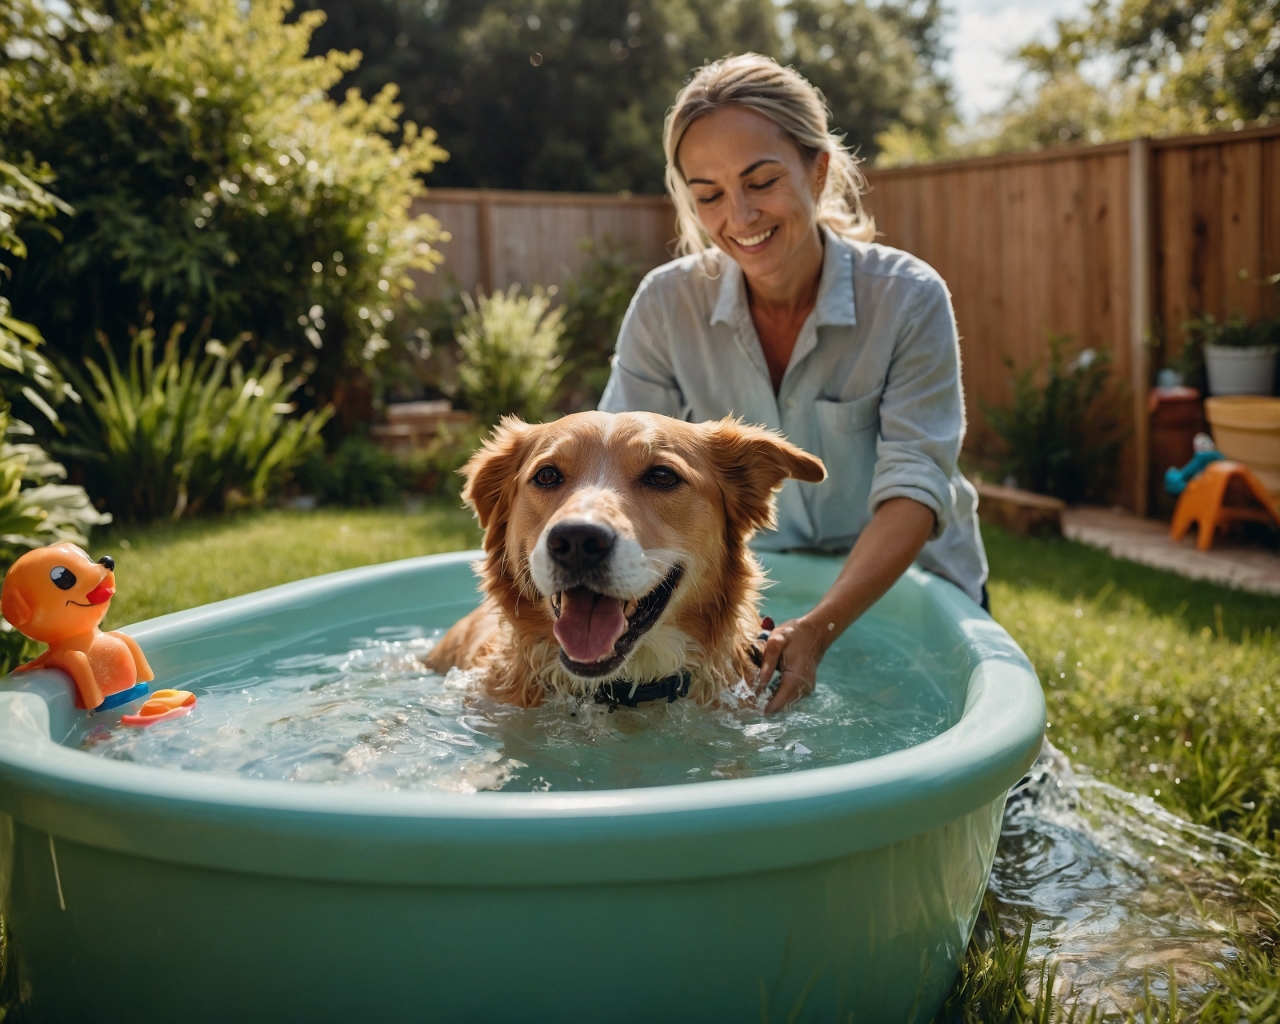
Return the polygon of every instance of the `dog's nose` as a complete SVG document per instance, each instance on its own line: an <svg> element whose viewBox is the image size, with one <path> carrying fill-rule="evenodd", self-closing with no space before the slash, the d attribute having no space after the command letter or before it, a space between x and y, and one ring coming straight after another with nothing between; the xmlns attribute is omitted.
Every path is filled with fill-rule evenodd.
<svg viewBox="0 0 1280 1024"><path fill-rule="evenodd" d="M98 564L102 565L110 571L114 571L115 567L115 562L113 558L109 556L103 556L98 560Z"/></svg>
<svg viewBox="0 0 1280 1024"><path fill-rule="evenodd" d="M583 521L566 521L558 524L551 529L547 541L548 550L554 560L566 568L579 572L594 568L608 556L614 545L617 536L612 529L599 523Z"/></svg>

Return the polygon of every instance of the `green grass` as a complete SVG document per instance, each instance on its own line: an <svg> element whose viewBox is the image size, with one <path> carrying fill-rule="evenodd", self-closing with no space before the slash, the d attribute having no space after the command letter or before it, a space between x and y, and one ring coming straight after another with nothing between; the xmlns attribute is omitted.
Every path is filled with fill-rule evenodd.
<svg viewBox="0 0 1280 1024"><path fill-rule="evenodd" d="M1030 656L1045 687L1052 741L1078 765L1124 788L1150 796L1178 815L1248 840L1273 857L1280 855L1280 732L1280 600L1218 588L1111 558L1102 552L1060 539L1024 539L991 528L984 531L991 568L992 611ZM1273 865L1240 864L1243 887L1257 901L1264 934L1240 940L1246 955L1221 978L1223 988L1185 1017L1153 998L1132 1010L1134 1021L1194 1020L1206 1024L1280 1021L1280 958L1276 957L1278 880ZM972 945L944 1019L976 1024L1088 1020L1090 1013L1025 998L1016 938L998 937Z"/></svg>
<svg viewBox="0 0 1280 1024"><path fill-rule="evenodd" d="M396 509L292 511L274 510L145 527L118 526L95 534L91 549L95 558L107 553L116 559L117 588L105 629L319 574L397 559L479 546L480 535L471 516L454 502L431 502L415 513Z"/></svg>
<svg viewBox="0 0 1280 1024"><path fill-rule="evenodd" d="M1235 592L1113 559L1101 552L1059 539L1024 539L992 529L985 534L992 570L990 592L995 616L1026 650L1046 687L1052 741L1079 765L1132 791L1147 794L1179 815L1247 839L1273 856L1280 855L1280 600ZM91 551L116 556L119 587L109 623L121 624L324 572L415 555L475 546L480 536L469 516L451 503L429 503L420 511L271 511L143 529L120 527L98 534ZM970 1024L1085 1021L1090 1015L1026 996L1023 959L1018 935L1002 937L984 921L987 941L974 941L944 1018ZM1246 956L1223 979L1223 989L1189 1017L1178 1018L1156 1000L1134 1009L1135 1021L1193 1020L1205 1023L1280 1021L1280 962L1271 945L1277 936L1274 913L1261 912L1269 933L1246 947ZM1253 895L1274 905L1280 888L1270 870L1245 878Z"/></svg>
<svg viewBox="0 0 1280 1024"><path fill-rule="evenodd" d="M1274 853L1280 821L1280 713L1280 600L1185 580L1062 540L1029 540L990 530L985 532L992 569L991 596L994 614L1029 655L1043 682L1049 707L1049 737L1074 760L1127 789L1149 795L1182 817L1240 836Z"/></svg>

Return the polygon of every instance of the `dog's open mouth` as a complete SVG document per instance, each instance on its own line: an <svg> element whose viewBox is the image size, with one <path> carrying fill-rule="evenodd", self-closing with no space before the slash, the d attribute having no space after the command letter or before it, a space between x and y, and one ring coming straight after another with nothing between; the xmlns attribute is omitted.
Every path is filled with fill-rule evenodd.
<svg viewBox="0 0 1280 1024"><path fill-rule="evenodd" d="M561 663L576 676L592 678L608 675L619 667L637 642L655 625L683 574L683 567L675 566L657 587L639 599L628 601L604 595L582 586L562 591L551 596L551 605L556 617L553 633L561 647Z"/></svg>

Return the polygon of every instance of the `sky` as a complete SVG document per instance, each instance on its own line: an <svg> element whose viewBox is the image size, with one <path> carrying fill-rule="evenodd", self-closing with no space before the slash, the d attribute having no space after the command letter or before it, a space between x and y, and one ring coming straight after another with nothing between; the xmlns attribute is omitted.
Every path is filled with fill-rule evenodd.
<svg viewBox="0 0 1280 1024"><path fill-rule="evenodd" d="M961 113L964 118L970 119L999 105L1017 79L1018 67L1009 56L1010 52L1035 37L1047 38L1054 19L1078 15L1085 10L1085 0L949 0L946 6L951 10L949 41L952 51L951 68Z"/></svg>

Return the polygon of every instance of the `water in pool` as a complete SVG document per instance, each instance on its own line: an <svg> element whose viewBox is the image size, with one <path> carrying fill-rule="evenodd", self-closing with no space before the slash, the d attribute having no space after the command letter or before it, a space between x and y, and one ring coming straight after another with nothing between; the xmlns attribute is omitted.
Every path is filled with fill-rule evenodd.
<svg viewBox="0 0 1280 1024"><path fill-rule="evenodd" d="M898 642L889 628L856 628L839 641L824 662L816 692L783 713L766 718L744 685L716 708L702 708L687 699L630 709L562 699L535 710L512 709L476 693L463 672L444 677L425 670L420 660L435 638L411 627L386 629L333 650L291 656L199 681L199 703L190 716L144 729L121 726L116 715L88 729L82 747L102 756L190 770L233 773L249 778L454 792L607 789L665 785L754 776L851 762L922 742L952 725L958 712L935 680L955 675L956 667Z"/></svg>

